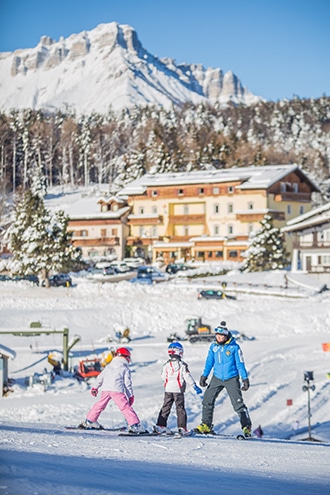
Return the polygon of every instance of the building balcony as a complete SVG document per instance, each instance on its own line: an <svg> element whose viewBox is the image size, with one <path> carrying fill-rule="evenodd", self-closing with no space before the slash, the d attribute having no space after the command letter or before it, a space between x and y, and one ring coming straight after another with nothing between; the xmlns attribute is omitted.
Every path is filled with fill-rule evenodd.
<svg viewBox="0 0 330 495"><path fill-rule="evenodd" d="M253 210L250 211L252 212L236 213L236 219L242 222L260 222L264 217L265 213L261 213L253 212Z"/></svg>
<svg viewBox="0 0 330 495"><path fill-rule="evenodd" d="M277 202L285 201L296 202L307 202L311 201L311 194L309 193L304 193L286 192L282 192L280 193L276 193L274 196L274 200Z"/></svg>
<svg viewBox="0 0 330 495"><path fill-rule="evenodd" d="M133 226L157 225L164 223L163 222L163 216L161 215L149 215L151 216L145 215L130 215L128 218L128 225Z"/></svg>
<svg viewBox="0 0 330 495"><path fill-rule="evenodd" d="M296 249L321 249L330 250L330 241L319 241L315 239L314 240L306 241L297 240L293 242L293 248Z"/></svg>
<svg viewBox="0 0 330 495"><path fill-rule="evenodd" d="M153 244L154 242L158 242L163 240L163 237L150 237L148 236L144 237L145 236L138 237L132 236L128 236L126 239L126 244L129 246L147 246Z"/></svg>
<svg viewBox="0 0 330 495"><path fill-rule="evenodd" d="M73 237L72 241L74 245L79 245L80 247L89 246L116 246L120 245L120 238L118 237L101 237L97 238L81 237Z"/></svg>
<svg viewBox="0 0 330 495"><path fill-rule="evenodd" d="M170 215L169 218L169 224L176 225L184 225L201 224L205 224L206 222L206 215L204 214L188 214L186 215Z"/></svg>

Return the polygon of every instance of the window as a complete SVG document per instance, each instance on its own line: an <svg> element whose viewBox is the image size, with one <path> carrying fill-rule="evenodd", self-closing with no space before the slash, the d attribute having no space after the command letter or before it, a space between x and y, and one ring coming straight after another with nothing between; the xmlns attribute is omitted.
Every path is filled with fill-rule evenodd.
<svg viewBox="0 0 330 495"><path fill-rule="evenodd" d="M219 187L213 187L213 193L214 195L218 195L219 193Z"/></svg>
<svg viewBox="0 0 330 495"><path fill-rule="evenodd" d="M118 229L116 228L112 228L111 231L111 235L115 237L118 235Z"/></svg>
<svg viewBox="0 0 330 495"><path fill-rule="evenodd" d="M153 214L157 214L157 206L153 206L152 208L152 212Z"/></svg>
<svg viewBox="0 0 330 495"><path fill-rule="evenodd" d="M238 256L238 251L236 250L230 250L229 253L229 258L237 258Z"/></svg>
<svg viewBox="0 0 330 495"><path fill-rule="evenodd" d="M212 258L213 252L211 251L212 252L209 251L207 255L208 258Z"/></svg>
<svg viewBox="0 0 330 495"><path fill-rule="evenodd" d="M217 236L219 235L220 230L218 225L215 225L214 228L214 235Z"/></svg>
<svg viewBox="0 0 330 495"><path fill-rule="evenodd" d="M219 214L220 212L220 205L218 204L214 204L214 214Z"/></svg>
<svg viewBox="0 0 330 495"><path fill-rule="evenodd" d="M157 237L157 232L158 234L157 230L157 226L152 226L151 232L151 236L154 238Z"/></svg>
<svg viewBox="0 0 330 495"><path fill-rule="evenodd" d="M118 204L113 204L112 209L112 211L118 211Z"/></svg>
<svg viewBox="0 0 330 495"><path fill-rule="evenodd" d="M325 266L330 266L330 255L325 255L323 256L322 257L323 263L321 263Z"/></svg>
<svg viewBox="0 0 330 495"><path fill-rule="evenodd" d="M248 232L250 235L253 231L253 223L249 223L248 226Z"/></svg>
<svg viewBox="0 0 330 495"><path fill-rule="evenodd" d="M248 205L248 210L253 210L254 209L254 205L253 202L249 202Z"/></svg>
<svg viewBox="0 0 330 495"><path fill-rule="evenodd" d="M104 238L106 237L106 233L107 233L106 229L101 229L101 237Z"/></svg>
<svg viewBox="0 0 330 495"><path fill-rule="evenodd" d="M300 205L299 209L299 213L300 215L304 214L304 206L302 205Z"/></svg>
<svg viewBox="0 0 330 495"><path fill-rule="evenodd" d="M291 205L287 205L287 214L290 215L291 215L292 209L291 210Z"/></svg>
<svg viewBox="0 0 330 495"><path fill-rule="evenodd" d="M298 183L294 183L293 186L293 191L296 193L298 193L299 190Z"/></svg>
<svg viewBox="0 0 330 495"><path fill-rule="evenodd" d="M88 231L86 230L81 230L80 234L82 238L83 237L88 237Z"/></svg>
<svg viewBox="0 0 330 495"><path fill-rule="evenodd" d="M184 236L188 236L189 234L189 230L188 226L185 226L184 229Z"/></svg>
<svg viewBox="0 0 330 495"><path fill-rule="evenodd" d="M181 197L184 193L184 190L182 189L178 189L178 195L180 196L181 194Z"/></svg>
<svg viewBox="0 0 330 495"><path fill-rule="evenodd" d="M108 210L108 205L103 204L101 209L103 213L104 212L107 212Z"/></svg>
<svg viewBox="0 0 330 495"><path fill-rule="evenodd" d="M233 234L233 232L234 230L232 225L230 223L228 226L228 234Z"/></svg>
<svg viewBox="0 0 330 495"><path fill-rule="evenodd" d="M205 256L205 252L199 251L197 253L197 257L200 258L204 258Z"/></svg>
<svg viewBox="0 0 330 495"><path fill-rule="evenodd" d="M139 226L139 237L143 237L144 235L144 228L143 226Z"/></svg>
<svg viewBox="0 0 330 495"><path fill-rule="evenodd" d="M216 251L216 255L215 253L216 258L223 258L223 251Z"/></svg>
<svg viewBox="0 0 330 495"><path fill-rule="evenodd" d="M233 193L234 191L234 186L228 186L227 191L229 193Z"/></svg>
<svg viewBox="0 0 330 495"><path fill-rule="evenodd" d="M144 207L139 207L138 209L138 213L142 215L143 213L144 215Z"/></svg>
<svg viewBox="0 0 330 495"><path fill-rule="evenodd" d="M198 191L199 196L200 195L204 194L204 188L199 188Z"/></svg>
<svg viewBox="0 0 330 495"><path fill-rule="evenodd" d="M233 204L231 203L230 202L227 206L227 212L229 213L233 213Z"/></svg>
<svg viewBox="0 0 330 495"><path fill-rule="evenodd" d="M158 195L158 191L157 190L153 190L151 193L152 197L157 197Z"/></svg>
<svg viewBox="0 0 330 495"><path fill-rule="evenodd" d="M189 213L189 205L184 205L183 209L184 213L184 215L188 215Z"/></svg>

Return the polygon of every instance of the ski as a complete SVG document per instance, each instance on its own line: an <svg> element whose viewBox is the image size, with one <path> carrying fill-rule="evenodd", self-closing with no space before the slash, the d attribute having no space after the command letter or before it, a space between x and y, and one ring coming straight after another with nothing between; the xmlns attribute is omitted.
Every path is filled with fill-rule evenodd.
<svg viewBox="0 0 330 495"><path fill-rule="evenodd" d="M118 434L118 436L135 437L153 436L159 436L155 434L146 430L147 431L142 432L134 433L136 432L123 431Z"/></svg>
<svg viewBox="0 0 330 495"><path fill-rule="evenodd" d="M83 428L78 425L78 426L72 425L65 426L66 431L67 430L75 430L83 432L85 431L89 432L108 431L115 432L122 431L123 429L123 427L111 428Z"/></svg>
<svg viewBox="0 0 330 495"><path fill-rule="evenodd" d="M241 434L240 434L236 436L237 440L255 440L259 439L258 437L254 436L249 436L247 437Z"/></svg>

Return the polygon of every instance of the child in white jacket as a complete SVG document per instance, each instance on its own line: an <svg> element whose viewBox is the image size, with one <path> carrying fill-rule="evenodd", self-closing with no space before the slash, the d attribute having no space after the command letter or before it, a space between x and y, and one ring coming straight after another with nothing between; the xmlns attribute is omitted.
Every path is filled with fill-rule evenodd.
<svg viewBox="0 0 330 495"><path fill-rule="evenodd" d="M143 429L140 425L140 421L132 406L134 401L134 397L131 378L131 373L129 367L131 356L129 349L125 348L120 348L116 350L115 356L96 379L95 386L91 389L91 393L95 398L98 394L98 389L102 386L103 389L99 400L95 403L86 416L86 420L79 425L80 428L93 429L102 429L102 426L97 421L100 415L105 409L110 400L112 399L124 416L128 424L128 430L133 433L140 433Z"/></svg>
<svg viewBox="0 0 330 495"><path fill-rule="evenodd" d="M163 404L158 417L157 423L154 431L159 434L173 434L167 427L167 421L170 414L173 403L175 403L176 408L178 431L181 435L189 434L187 427L187 416L185 408L184 394L186 389L186 383L194 388L195 392L199 394L203 392L197 385L190 372L187 364L181 359L183 355L183 347L180 342L172 342L168 347L168 354L170 359L163 365L162 373L162 377L164 381L164 387L165 391Z"/></svg>

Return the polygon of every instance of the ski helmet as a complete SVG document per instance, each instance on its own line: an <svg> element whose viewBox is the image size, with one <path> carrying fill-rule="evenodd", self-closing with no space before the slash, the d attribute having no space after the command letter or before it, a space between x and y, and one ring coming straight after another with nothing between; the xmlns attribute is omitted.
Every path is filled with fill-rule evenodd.
<svg viewBox="0 0 330 495"><path fill-rule="evenodd" d="M118 348L115 353L115 356L120 356L125 357L129 362L131 359L131 354L129 350L129 349L122 347L123 348Z"/></svg>
<svg viewBox="0 0 330 495"><path fill-rule="evenodd" d="M183 352L184 350L182 344L179 342L175 341L175 342L170 343L168 347L168 352L169 356L177 356L181 357L183 356Z"/></svg>

